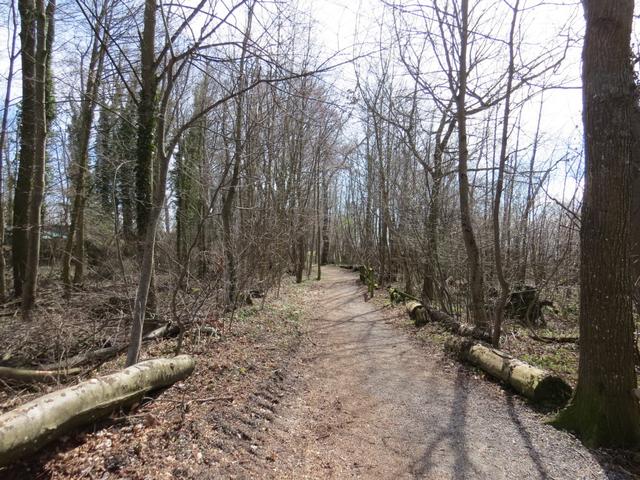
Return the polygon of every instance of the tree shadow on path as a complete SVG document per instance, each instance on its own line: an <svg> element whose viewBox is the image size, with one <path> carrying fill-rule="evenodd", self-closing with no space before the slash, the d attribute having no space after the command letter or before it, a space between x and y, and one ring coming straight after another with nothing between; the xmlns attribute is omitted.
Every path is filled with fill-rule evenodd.
<svg viewBox="0 0 640 480"><path fill-rule="evenodd" d="M464 480L470 478L469 471L472 467L468 454L468 447L465 434L468 403L468 388L466 384L467 380L462 368L457 368L454 386L454 397L448 423L433 440L418 460L411 465L410 470L416 479L426 477L437 464L437 459L434 458L436 450L441 444L445 448L450 447L453 451L454 462L453 467L453 478L457 480Z"/></svg>

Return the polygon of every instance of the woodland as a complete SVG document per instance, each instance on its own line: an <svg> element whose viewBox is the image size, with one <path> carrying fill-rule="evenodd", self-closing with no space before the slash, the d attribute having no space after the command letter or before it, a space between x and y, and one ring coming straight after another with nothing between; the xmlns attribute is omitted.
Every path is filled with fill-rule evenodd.
<svg viewBox="0 0 640 480"><path fill-rule="evenodd" d="M243 392L239 384L225 392L207 393L220 368L258 384L267 370L240 366L248 351L257 351L253 364L279 365L296 355L289 342L305 342L305 325L323 309L311 306L327 273L344 271L361 280L364 299L411 318L409 333L484 371L536 404L552 398L545 421L576 436L586 447L624 456L625 471L640 472L640 409L638 332L640 303L640 123L634 2L518 0L363 1L358 5L288 0L6 0L0 9L0 476L29 478L28 456L48 445L83 444L73 432L106 424L114 428L139 416L141 428L157 426L159 414L135 414L155 390L182 391L182 422L190 401L202 416ZM59 467L49 478L81 478ZM117 478L117 468L105 460L105 478Z"/></svg>

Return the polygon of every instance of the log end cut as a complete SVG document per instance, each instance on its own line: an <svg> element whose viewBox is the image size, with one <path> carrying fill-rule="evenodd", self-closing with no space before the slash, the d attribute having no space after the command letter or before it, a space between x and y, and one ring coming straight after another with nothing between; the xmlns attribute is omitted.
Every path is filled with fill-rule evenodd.
<svg viewBox="0 0 640 480"><path fill-rule="evenodd" d="M534 392L533 401L537 403L557 407L562 407L566 405L572 396L572 389L570 385L560 377L552 375L546 375L537 385Z"/></svg>
<svg viewBox="0 0 640 480"><path fill-rule="evenodd" d="M429 318L428 313L424 306L420 302L414 301L410 301L406 303L406 309L411 319L413 319L416 327L421 327L428 323Z"/></svg>

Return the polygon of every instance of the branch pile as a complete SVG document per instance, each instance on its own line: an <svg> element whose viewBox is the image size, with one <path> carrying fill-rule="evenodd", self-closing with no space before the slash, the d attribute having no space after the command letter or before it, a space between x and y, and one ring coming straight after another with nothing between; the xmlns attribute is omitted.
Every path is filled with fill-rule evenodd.
<svg viewBox="0 0 640 480"><path fill-rule="evenodd" d="M91 363L97 363L98 365L107 361L126 350L127 344L98 349L76 355L57 363L47 364L35 369L27 368L17 368L0 366L0 379L12 383L26 384L29 383L53 383L81 373L86 370L78 367ZM179 330L176 325L167 324L149 332L143 338L143 342L147 342L157 340L168 337L175 336Z"/></svg>

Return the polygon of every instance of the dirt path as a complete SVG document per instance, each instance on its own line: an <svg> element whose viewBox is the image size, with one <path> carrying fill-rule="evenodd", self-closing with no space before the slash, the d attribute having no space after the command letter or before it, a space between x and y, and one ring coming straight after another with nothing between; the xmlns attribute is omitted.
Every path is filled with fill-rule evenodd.
<svg viewBox="0 0 640 480"><path fill-rule="evenodd" d="M326 267L320 287L318 318L310 323L309 346L303 353L302 382L296 393L284 397L263 438L262 452L271 460L264 476L278 478L343 478L520 479L548 478L552 479L625 478L613 473L606 473L590 453L571 436L543 424L541 418L520 401L497 386L475 376L466 369L447 362L420 346L404 333L386 323L378 306L363 301L363 291L350 271Z"/></svg>

